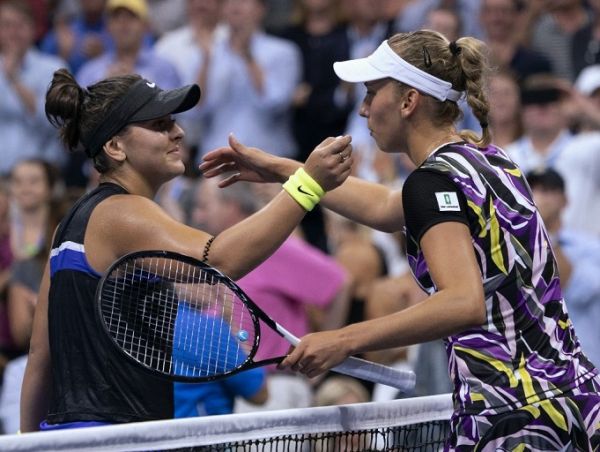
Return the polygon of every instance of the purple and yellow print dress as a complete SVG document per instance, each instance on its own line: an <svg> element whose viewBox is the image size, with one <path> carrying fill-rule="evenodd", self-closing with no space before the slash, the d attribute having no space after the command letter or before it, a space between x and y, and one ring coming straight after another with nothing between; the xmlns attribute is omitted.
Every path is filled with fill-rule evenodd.
<svg viewBox="0 0 600 452"><path fill-rule="evenodd" d="M600 450L600 373L581 351L562 297L557 267L544 226L532 200L530 191L521 172L502 150L493 146L481 149L465 143L446 145L435 152L419 167L447 175L465 195L467 201L469 226L484 285L487 320L483 325L446 338L445 343L449 361L449 373L454 385L454 414L451 421L452 431L445 450L468 451L577 451ZM411 231L407 230L407 249L411 268L420 285L429 293L436 292L423 255Z"/></svg>

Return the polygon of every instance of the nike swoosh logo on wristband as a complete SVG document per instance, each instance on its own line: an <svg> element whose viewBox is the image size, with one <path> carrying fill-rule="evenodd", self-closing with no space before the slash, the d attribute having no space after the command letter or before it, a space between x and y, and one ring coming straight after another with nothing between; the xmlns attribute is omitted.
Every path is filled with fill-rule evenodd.
<svg viewBox="0 0 600 452"><path fill-rule="evenodd" d="M297 189L299 192L309 196L313 197L315 196L311 193L307 192L302 189L302 185L299 185Z"/></svg>

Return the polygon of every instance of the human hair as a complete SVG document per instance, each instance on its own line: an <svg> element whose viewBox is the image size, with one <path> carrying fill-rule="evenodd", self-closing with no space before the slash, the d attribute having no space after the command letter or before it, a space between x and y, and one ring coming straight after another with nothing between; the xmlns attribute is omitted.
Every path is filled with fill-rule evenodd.
<svg viewBox="0 0 600 452"><path fill-rule="evenodd" d="M0 10L5 9L11 9L18 12L18 13L27 18L27 19L31 24L35 24L35 16L33 10L31 6L28 2L21 0L5 0L0 2Z"/></svg>
<svg viewBox="0 0 600 452"><path fill-rule="evenodd" d="M463 139L480 147L486 147L491 141L491 135L488 126L489 103L485 91L485 81L489 68L485 43L475 38L464 37L450 43L441 33L429 30L421 30L407 33L399 33L388 39L388 44L399 56L412 65L440 79L451 83L454 90L466 92L466 100L482 127L482 133L481 137L471 130L463 130L459 133ZM461 110L457 103L452 101L441 101L430 97L431 117L436 125L443 125L449 122L453 123L461 117Z"/></svg>
<svg viewBox="0 0 600 452"><path fill-rule="evenodd" d="M305 5L303 0L294 0L291 13L290 22L295 25L301 25L305 24L308 18L309 11ZM330 0L329 11L331 15L332 19L339 23L343 20L343 15L340 4L340 0Z"/></svg>
<svg viewBox="0 0 600 452"><path fill-rule="evenodd" d="M56 166L41 158L33 157L21 160L14 165L9 174L9 179L12 179L14 177L14 173L17 168L23 165L35 165L39 166L42 170L45 178L48 189L52 193L60 179L59 171Z"/></svg>
<svg viewBox="0 0 600 452"><path fill-rule="evenodd" d="M76 150L85 145L85 137L89 137L106 118L107 114L113 105L122 98L131 86L142 77L138 75L126 75L107 78L85 89L78 84L74 77L68 70L63 68L55 72L46 94L45 112L49 122L59 129L61 139L67 148L72 151ZM93 159L95 168L101 173L107 172L111 167L111 162L104 153L100 152Z"/></svg>

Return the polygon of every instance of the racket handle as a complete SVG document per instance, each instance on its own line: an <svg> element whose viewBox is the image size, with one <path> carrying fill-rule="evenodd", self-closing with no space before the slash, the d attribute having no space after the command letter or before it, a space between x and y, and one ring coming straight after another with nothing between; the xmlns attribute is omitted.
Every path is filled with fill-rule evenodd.
<svg viewBox="0 0 600 452"><path fill-rule="evenodd" d="M333 371L361 379L393 387L403 392L408 392L415 388L416 380L416 376L414 372L410 371L404 371L354 357L350 357L332 369ZM298 345L300 339L275 322L273 323L277 331L294 346Z"/></svg>
<svg viewBox="0 0 600 452"><path fill-rule="evenodd" d="M340 364L332 369L333 371L372 382L379 383L396 388L403 392L408 392L415 388L416 378L415 372L396 369L391 367L375 363L354 357L350 357Z"/></svg>

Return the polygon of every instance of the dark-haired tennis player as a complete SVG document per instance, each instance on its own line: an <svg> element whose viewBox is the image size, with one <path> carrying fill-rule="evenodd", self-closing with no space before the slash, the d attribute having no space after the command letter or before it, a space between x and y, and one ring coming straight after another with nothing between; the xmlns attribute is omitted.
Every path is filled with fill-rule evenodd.
<svg viewBox="0 0 600 452"><path fill-rule="evenodd" d="M41 286L21 401L21 431L48 429L173 418L173 383L149 375L128 362L112 348L95 318L94 295L100 276L116 258L135 250L162 249L182 253L208 262L233 278L240 278L267 257L282 243L325 192L338 186L349 174L352 162L350 137L339 137L317 147L302 169L292 176L280 194L261 211L214 237L173 220L152 200L162 184L183 173L184 167L179 149L184 133L171 115L193 108L199 100L200 90L195 84L167 92L138 76L121 76L107 79L83 89L67 70L60 70L55 73L46 97L46 115L58 127L68 149L83 147L102 177L99 187L81 198L62 221L56 231L50 257ZM235 148L243 147L231 136L230 145Z"/></svg>

